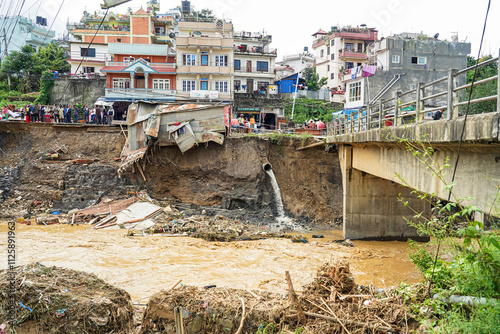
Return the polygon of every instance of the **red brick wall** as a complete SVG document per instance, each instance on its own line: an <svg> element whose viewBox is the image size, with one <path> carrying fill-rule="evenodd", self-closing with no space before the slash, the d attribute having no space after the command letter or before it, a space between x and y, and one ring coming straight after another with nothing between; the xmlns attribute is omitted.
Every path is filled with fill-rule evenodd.
<svg viewBox="0 0 500 334"><path fill-rule="evenodd" d="M149 23L150 25L149 17L132 17L132 34L135 35L148 35L150 34L150 30Z"/></svg>

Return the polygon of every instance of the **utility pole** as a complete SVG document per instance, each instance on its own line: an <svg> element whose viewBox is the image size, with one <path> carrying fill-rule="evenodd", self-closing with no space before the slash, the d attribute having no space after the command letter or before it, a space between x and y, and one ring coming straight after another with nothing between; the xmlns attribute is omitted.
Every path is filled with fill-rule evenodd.
<svg viewBox="0 0 500 334"><path fill-rule="evenodd" d="M5 58L8 54L8 49L7 36L6 32L5 27L3 29L4 35L5 53ZM10 74L7 74L8 82L9 91L10 91L11 85L11 81Z"/></svg>

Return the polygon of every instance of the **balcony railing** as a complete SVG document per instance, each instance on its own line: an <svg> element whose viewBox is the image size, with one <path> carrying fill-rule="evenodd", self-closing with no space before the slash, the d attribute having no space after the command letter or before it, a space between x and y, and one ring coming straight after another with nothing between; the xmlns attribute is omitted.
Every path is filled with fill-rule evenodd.
<svg viewBox="0 0 500 334"><path fill-rule="evenodd" d="M269 69L271 68L265 69L254 67L249 68L247 67L242 67L240 68L235 68L235 73L257 73L257 74L261 73L266 74L270 74L274 73L274 69Z"/></svg>
<svg viewBox="0 0 500 334"><path fill-rule="evenodd" d="M350 58L363 59L367 59L367 56L365 52L355 50L345 49L339 55L340 58Z"/></svg>
<svg viewBox="0 0 500 334"><path fill-rule="evenodd" d="M80 51L73 51L69 53L70 59L71 60L76 60L80 61L80 60L84 59L84 61L89 61L104 62L109 61L112 59L110 54L106 53L96 53L94 57L88 56L82 56Z"/></svg>
<svg viewBox="0 0 500 334"><path fill-rule="evenodd" d="M128 32L130 31L130 27L124 25L112 26L107 25L103 25L99 28L99 24L95 24L75 23L67 23L66 28L67 26L67 30L71 31L76 29L85 30L96 30L98 29L101 31L124 31Z"/></svg>
<svg viewBox="0 0 500 334"><path fill-rule="evenodd" d="M148 99L171 100L175 100L176 94L176 90L158 90L152 89L130 88L123 89L113 88L106 88L105 94L106 98L119 99L119 98L128 99Z"/></svg>
<svg viewBox="0 0 500 334"><path fill-rule="evenodd" d="M234 46L234 51L239 54L259 54L266 55L277 56L277 49L273 48L256 47L238 46Z"/></svg>

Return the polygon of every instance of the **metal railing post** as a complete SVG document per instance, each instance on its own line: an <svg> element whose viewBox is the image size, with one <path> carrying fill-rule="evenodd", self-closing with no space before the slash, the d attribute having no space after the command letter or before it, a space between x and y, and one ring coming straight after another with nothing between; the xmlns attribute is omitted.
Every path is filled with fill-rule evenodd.
<svg viewBox="0 0 500 334"><path fill-rule="evenodd" d="M367 104L366 115L366 122L367 126L366 129L369 130L371 129L371 107L369 103Z"/></svg>
<svg viewBox="0 0 500 334"><path fill-rule="evenodd" d="M394 113L393 126L398 126L398 121L400 105L399 104L401 91L396 91L394 94L394 104L395 102Z"/></svg>
<svg viewBox="0 0 500 334"><path fill-rule="evenodd" d="M500 71L497 75L497 108L497 112L500 113ZM500 48L498 53L499 57L498 62L498 69L500 69Z"/></svg>
<svg viewBox="0 0 500 334"><path fill-rule="evenodd" d="M418 82L416 88L416 117L415 121L417 124L420 123L420 111L424 109L422 108L421 104L422 103L421 98L423 97L423 93L424 89L421 87L425 84L422 82Z"/></svg>
<svg viewBox="0 0 500 334"><path fill-rule="evenodd" d="M381 99L379 101L379 129L383 128L382 127L382 120L385 116L383 110L383 103Z"/></svg>
<svg viewBox="0 0 500 334"><path fill-rule="evenodd" d="M456 99L458 103L458 100L457 96L454 91L455 90L453 89L457 87L457 82L455 78L455 75L457 71L458 73L458 69L449 69L448 71L448 75L447 106L447 120L450 120L454 118L458 118L458 109L457 109L455 114L454 101Z"/></svg>

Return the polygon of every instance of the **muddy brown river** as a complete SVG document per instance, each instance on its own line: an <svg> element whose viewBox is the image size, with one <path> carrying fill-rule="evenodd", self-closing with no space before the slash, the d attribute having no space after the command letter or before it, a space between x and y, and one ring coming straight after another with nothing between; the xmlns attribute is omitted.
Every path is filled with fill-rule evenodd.
<svg viewBox="0 0 500 334"><path fill-rule="evenodd" d="M125 230L92 230L85 226L54 225L50 226L29 226L17 224L16 235L17 264L22 265L35 262L94 273L106 281L129 292L134 302L146 302L152 294L169 287L180 278L183 284L199 286L214 285L245 289L259 289L285 293L287 286L283 272L289 270L297 290L312 280L318 267L330 260L345 259L350 261L355 280L359 284L373 284L378 287L393 286L403 281L414 284L422 277L417 273L407 254L408 244L400 242L354 242L356 247L350 248L335 244L331 240L343 238L341 231L321 232L326 239L309 239L311 243L293 243L287 239L273 239L227 243L211 242L187 237L177 238L159 236L127 237ZM7 223L0 223L1 268L7 268Z"/></svg>

